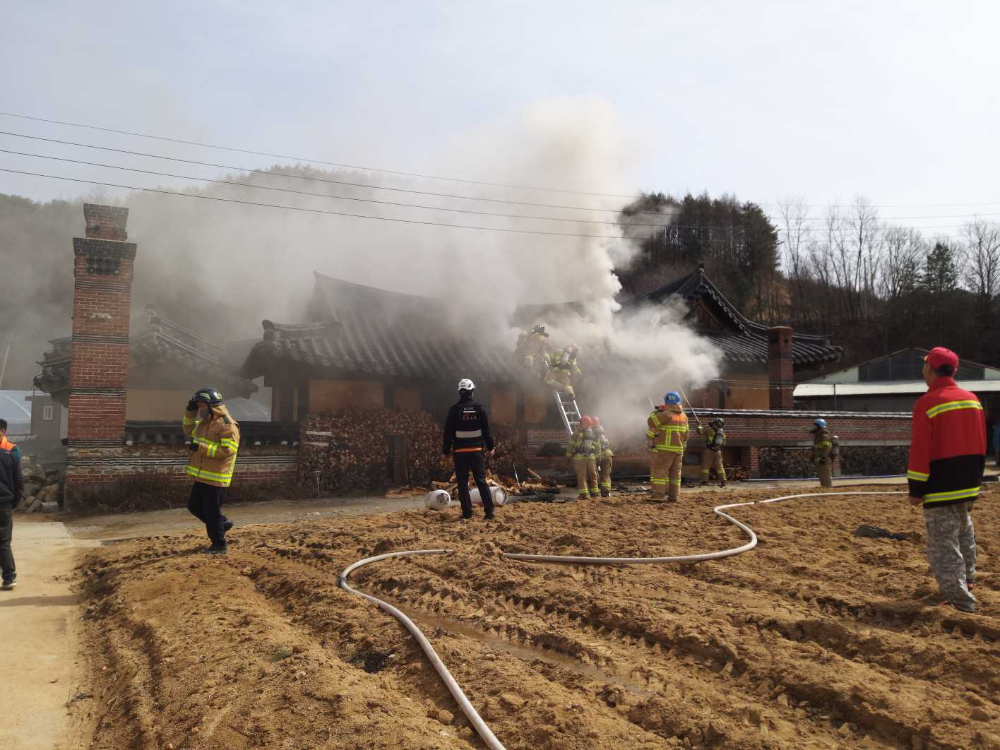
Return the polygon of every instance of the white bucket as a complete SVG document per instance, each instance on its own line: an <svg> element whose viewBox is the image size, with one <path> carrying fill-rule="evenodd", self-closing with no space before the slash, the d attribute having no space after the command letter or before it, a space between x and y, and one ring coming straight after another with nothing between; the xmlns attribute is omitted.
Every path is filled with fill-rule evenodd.
<svg viewBox="0 0 1000 750"><path fill-rule="evenodd" d="M450 493L442 489L438 489L428 493L425 497L425 507L429 509L438 510L442 510L446 508L451 504L452 500Z"/></svg>
<svg viewBox="0 0 1000 750"><path fill-rule="evenodd" d="M506 491L502 488L498 486L491 486L491 494L494 506L501 506L505 504L507 497ZM479 506L483 505L478 488L477 487L470 490L470 497L473 505Z"/></svg>

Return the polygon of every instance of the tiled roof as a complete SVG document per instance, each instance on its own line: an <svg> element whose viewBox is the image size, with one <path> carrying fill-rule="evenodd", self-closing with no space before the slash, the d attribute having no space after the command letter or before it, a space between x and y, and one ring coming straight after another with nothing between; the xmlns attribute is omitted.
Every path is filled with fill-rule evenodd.
<svg viewBox="0 0 1000 750"><path fill-rule="evenodd" d="M416 380L463 376L498 381L519 377L511 352L482 344L449 331L445 304L439 300L383 290L330 278L317 273L313 309L326 321L299 325L276 324L268 320L263 321L264 337L252 350L244 366L243 375L254 378L286 363L298 363L317 373L360 374Z"/></svg>
<svg viewBox="0 0 1000 750"><path fill-rule="evenodd" d="M766 364L768 359L767 325L751 321L740 313L708 278L700 266L694 272L637 299L630 300L627 304L635 304L642 301L661 302L677 295L690 305L703 300L720 312L733 330L725 332L711 331L698 331L700 335L707 337L724 352L727 361ZM842 348L833 344L828 336L803 334L795 332L793 336L792 349L793 360L796 365L807 365L838 361L842 354Z"/></svg>
<svg viewBox="0 0 1000 750"><path fill-rule="evenodd" d="M186 374L197 375L216 386L227 396L249 396L256 390L256 386L223 361L224 345L201 336L162 317L151 306L147 306L143 313L131 322L130 346L132 366L144 372L155 371L170 365ZM53 348L46 352L40 362L42 372L33 381L38 389L51 394L68 392L72 351L72 338L51 340Z"/></svg>

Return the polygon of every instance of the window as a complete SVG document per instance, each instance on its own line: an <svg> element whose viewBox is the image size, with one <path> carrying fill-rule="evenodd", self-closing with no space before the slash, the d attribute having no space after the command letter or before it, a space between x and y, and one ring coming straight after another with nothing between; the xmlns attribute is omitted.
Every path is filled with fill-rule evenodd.
<svg viewBox="0 0 1000 750"><path fill-rule="evenodd" d="M54 407L51 405L43 405L43 411L42 416L43 420L48 421L52 420L53 418Z"/></svg>

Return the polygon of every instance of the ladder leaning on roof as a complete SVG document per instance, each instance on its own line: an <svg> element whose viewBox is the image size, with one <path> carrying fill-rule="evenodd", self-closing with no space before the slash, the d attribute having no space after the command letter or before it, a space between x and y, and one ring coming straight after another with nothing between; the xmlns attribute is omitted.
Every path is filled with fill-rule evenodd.
<svg viewBox="0 0 1000 750"><path fill-rule="evenodd" d="M582 418L574 396L570 396L558 391L553 391L560 415L564 425L569 435L571 436Z"/></svg>

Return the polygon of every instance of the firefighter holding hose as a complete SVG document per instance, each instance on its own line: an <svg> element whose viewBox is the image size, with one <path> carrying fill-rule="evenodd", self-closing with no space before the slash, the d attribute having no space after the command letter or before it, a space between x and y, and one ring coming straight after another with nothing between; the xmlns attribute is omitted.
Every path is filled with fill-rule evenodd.
<svg viewBox="0 0 1000 750"><path fill-rule="evenodd" d="M646 435L651 453L650 478L654 499L663 502L676 502L679 498L683 457L688 438L689 428L688 419L681 404L681 396L677 391L670 391L664 398L664 403L656 406L648 418Z"/></svg>
<svg viewBox="0 0 1000 750"><path fill-rule="evenodd" d="M942 347L936 347L926 356L922 373L929 390L916 403L913 411L911 443L907 474L910 504L923 509L929 562L945 604L967 613L976 612L976 599L971 591L975 574L976 550L975 532L970 512L980 492L985 465L986 439L984 411L976 395L959 387L954 380L960 361L955 353Z"/></svg>
<svg viewBox="0 0 1000 750"><path fill-rule="evenodd" d="M722 449L726 441L725 434L723 428L725 421L721 418L715 418L706 426L699 426L698 431L704 439L706 450L702 452L701 471L701 487L709 484L711 468L715 469L720 487L725 487L727 483L727 477L723 461Z"/></svg>

